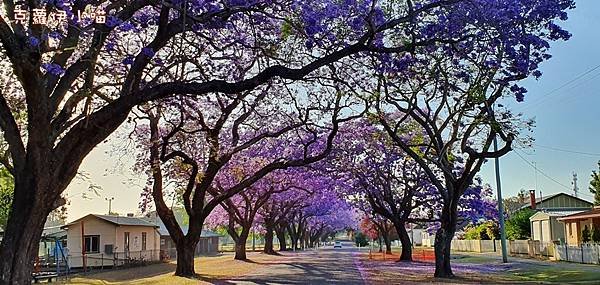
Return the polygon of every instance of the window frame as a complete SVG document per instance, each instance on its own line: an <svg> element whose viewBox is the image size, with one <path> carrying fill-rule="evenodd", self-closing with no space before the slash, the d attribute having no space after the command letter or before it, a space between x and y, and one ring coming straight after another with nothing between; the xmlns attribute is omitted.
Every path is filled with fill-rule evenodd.
<svg viewBox="0 0 600 285"><path fill-rule="evenodd" d="M100 253L100 235L84 235L84 245L83 243L84 248L83 250L85 254L89 254ZM95 237L97 241L96 244L97 247L95 251L94 249L93 244L95 243L93 241ZM89 244L89 252L88 250L88 246ZM88 244L88 239L89 239L89 243Z"/></svg>
<svg viewBox="0 0 600 285"><path fill-rule="evenodd" d="M141 249L142 251L146 251L147 249L147 234L146 232L142 232L141 235Z"/></svg>

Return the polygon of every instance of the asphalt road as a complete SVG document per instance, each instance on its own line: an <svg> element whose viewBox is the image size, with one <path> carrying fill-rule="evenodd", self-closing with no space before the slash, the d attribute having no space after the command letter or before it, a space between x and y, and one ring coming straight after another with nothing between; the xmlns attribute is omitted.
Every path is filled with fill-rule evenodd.
<svg viewBox="0 0 600 285"><path fill-rule="evenodd" d="M346 240L343 244L341 249L328 246L315 250L310 250L299 252L288 252L284 254L293 256L287 262L273 264L250 275L243 276L243 279L234 279L225 281L224 284L334 284L364 284L359 271L354 263L355 253L359 250Z"/></svg>

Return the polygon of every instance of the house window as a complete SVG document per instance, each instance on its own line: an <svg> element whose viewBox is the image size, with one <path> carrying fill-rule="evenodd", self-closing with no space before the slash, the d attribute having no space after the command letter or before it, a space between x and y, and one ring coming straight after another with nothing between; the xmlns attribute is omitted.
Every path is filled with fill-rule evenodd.
<svg viewBox="0 0 600 285"><path fill-rule="evenodd" d="M142 243L141 247L142 245L142 249L144 252L147 248L146 247L146 243L147 239L146 232L142 232L142 238L141 243Z"/></svg>
<svg viewBox="0 0 600 285"><path fill-rule="evenodd" d="M129 253L130 245L130 232L124 232L124 251L126 254Z"/></svg>
<svg viewBox="0 0 600 285"><path fill-rule="evenodd" d="M99 251L99 240L100 236L98 235L87 235L85 236L84 237L84 249L85 253L98 253Z"/></svg>

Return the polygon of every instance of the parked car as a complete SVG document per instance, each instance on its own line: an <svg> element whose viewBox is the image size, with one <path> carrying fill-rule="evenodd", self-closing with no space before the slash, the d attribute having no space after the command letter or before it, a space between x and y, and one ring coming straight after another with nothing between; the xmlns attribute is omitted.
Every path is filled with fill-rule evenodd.
<svg viewBox="0 0 600 285"><path fill-rule="evenodd" d="M341 241L335 241L334 246L334 248L342 248L342 244Z"/></svg>

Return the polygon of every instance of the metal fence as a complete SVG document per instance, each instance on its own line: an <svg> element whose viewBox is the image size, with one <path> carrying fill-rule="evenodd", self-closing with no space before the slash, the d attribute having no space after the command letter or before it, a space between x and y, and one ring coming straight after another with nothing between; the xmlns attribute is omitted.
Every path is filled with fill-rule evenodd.
<svg viewBox="0 0 600 285"><path fill-rule="evenodd" d="M89 253L84 255L80 253L72 254L68 255L68 262L71 268L82 268L83 270L92 269L98 269L119 267L132 266L142 266L151 263L160 261L160 250L146 250L143 251L115 252L111 254L103 253Z"/></svg>

